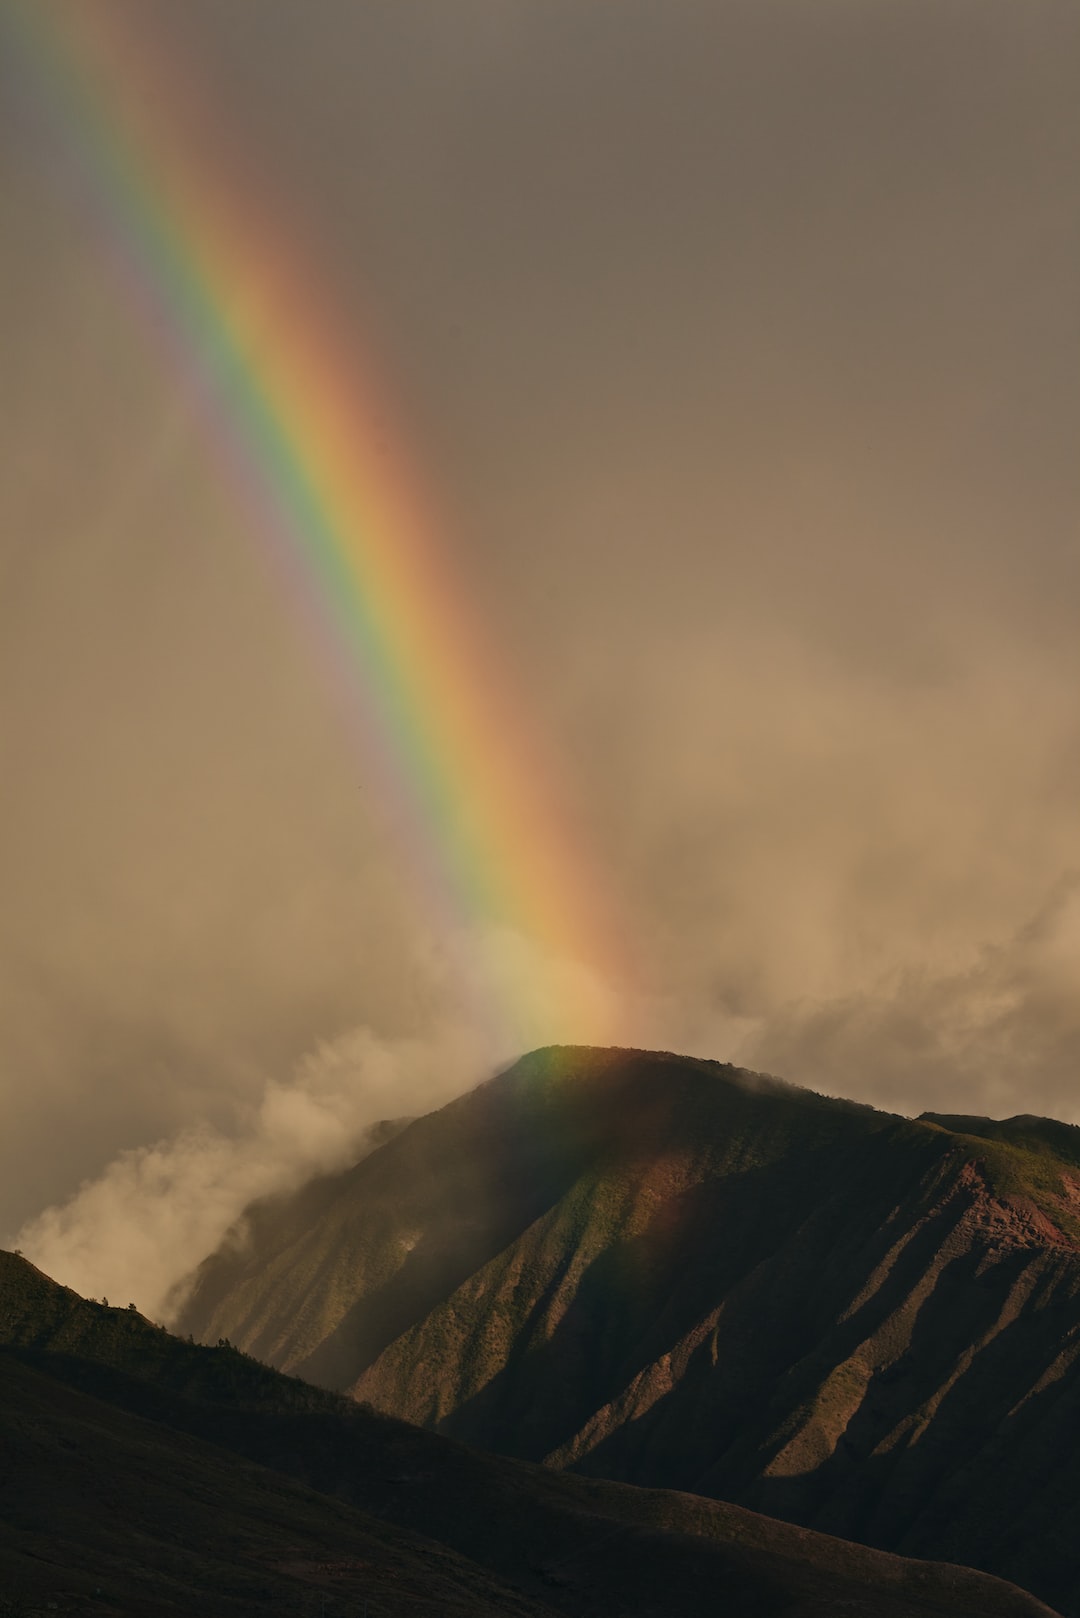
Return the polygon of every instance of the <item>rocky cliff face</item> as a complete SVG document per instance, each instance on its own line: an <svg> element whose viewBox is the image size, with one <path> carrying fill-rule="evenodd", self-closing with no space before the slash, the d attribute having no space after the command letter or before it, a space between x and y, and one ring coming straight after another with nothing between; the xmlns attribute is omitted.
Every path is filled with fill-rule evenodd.
<svg viewBox="0 0 1080 1618"><path fill-rule="evenodd" d="M207 1264L178 1329L231 1340L274 1363L407 1418L495 1450L594 1475L700 1492L878 1546L984 1566L1028 1586L1067 1611L1080 1605L1080 1579L1072 1546L1080 1471L1071 1440L1080 1411L1075 1359L1080 1349L1080 1132L1042 1120L900 1119L713 1064L646 1053L545 1051L409 1129L348 1173L254 1216L252 1240Z"/></svg>

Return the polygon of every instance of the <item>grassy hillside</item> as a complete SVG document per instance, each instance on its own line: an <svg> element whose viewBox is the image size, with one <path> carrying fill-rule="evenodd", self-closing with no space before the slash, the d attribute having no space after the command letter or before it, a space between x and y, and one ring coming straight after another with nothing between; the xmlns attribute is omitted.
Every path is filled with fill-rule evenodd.
<svg viewBox="0 0 1080 1618"><path fill-rule="evenodd" d="M162 1615L195 1612L239 1618L274 1612L346 1617L401 1618L456 1614L583 1618L826 1618L1048 1618L1048 1608L1017 1589L967 1569L907 1561L783 1524L716 1502L565 1475L480 1453L275 1373L231 1348L212 1349L178 1341L132 1312L93 1304L54 1284L17 1256L0 1254L0 1606L10 1614Z"/></svg>
<svg viewBox="0 0 1080 1618"><path fill-rule="evenodd" d="M280 1366L469 1443L584 1474L711 1495L867 1544L979 1565L1025 1584L1068 1611L1080 1611L1080 1575L1072 1544L1080 1467L1066 1438L1080 1416L1073 1364L1080 1349L1079 1156L1075 1131L1051 1121L894 1117L717 1064L648 1053L558 1049L535 1053L489 1084L413 1125L362 1163L308 1195L260 1208L253 1240L235 1243L203 1268L180 1328L211 1340L225 1335Z"/></svg>

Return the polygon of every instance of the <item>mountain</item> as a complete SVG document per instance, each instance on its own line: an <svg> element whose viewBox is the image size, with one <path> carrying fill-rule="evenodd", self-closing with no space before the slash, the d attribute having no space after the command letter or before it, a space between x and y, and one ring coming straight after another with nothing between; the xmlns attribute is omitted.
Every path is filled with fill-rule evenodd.
<svg viewBox="0 0 1080 1618"><path fill-rule="evenodd" d="M971 1570L893 1557L707 1500L582 1478L483 1454L272 1371L225 1344L215 1350L180 1341L130 1311L92 1303L53 1283L16 1255L0 1254L0 1607L7 1618L55 1612L117 1618L165 1618L184 1611L242 1618L273 1612L343 1618L455 1618L695 1618L707 1612L725 1618L920 1618L1055 1618L1047 1607L1011 1585Z"/></svg>
<svg viewBox="0 0 1080 1618"><path fill-rule="evenodd" d="M177 1328L211 1341L225 1336L272 1364L468 1443L580 1474L702 1494L885 1549L979 1566L1022 1584L1071 1614L1080 1611L1080 1570L1074 1544L1080 1461L1070 1438L1080 1419L1080 1130L1043 1119L899 1118L719 1064L652 1053L557 1048L535 1053L480 1088L413 1124L352 1169L252 1211L246 1227L204 1265Z"/></svg>

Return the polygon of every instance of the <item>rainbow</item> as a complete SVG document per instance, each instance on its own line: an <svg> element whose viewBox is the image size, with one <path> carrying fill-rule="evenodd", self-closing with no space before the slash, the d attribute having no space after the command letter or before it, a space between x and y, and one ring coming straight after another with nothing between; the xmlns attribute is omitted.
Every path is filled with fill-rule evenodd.
<svg viewBox="0 0 1080 1618"><path fill-rule="evenodd" d="M356 339L329 310L326 291L300 261L280 222L226 182L185 125L185 107L173 66L167 76L134 28L138 8L7 0L0 21L19 52L33 94L60 133L97 230L167 356L172 377L195 393L208 447L222 458L255 532L283 566L301 609L316 622L321 655L329 649L358 713L363 741L403 832L403 854L439 924L463 934L511 930L554 960L581 964L606 983L619 983L625 971L596 875L546 789L551 773L499 666L454 579L405 457L384 431L386 411L356 353ZM496 1014L511 1032L524 1021L505 986ZM579 1006L566 1004L566 1038L580 1038Z"/></svg>

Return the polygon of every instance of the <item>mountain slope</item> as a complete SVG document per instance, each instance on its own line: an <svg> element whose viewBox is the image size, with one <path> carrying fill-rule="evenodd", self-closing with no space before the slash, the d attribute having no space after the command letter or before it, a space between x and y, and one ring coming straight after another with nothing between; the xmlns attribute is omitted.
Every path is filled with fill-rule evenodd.
<svg viewBox="0 0 1080 1618"><path fill-rule="evenodd" d="M1047 1607L1011 1586L967 1569L907 1561L776 1522L715 1502L564 1475L473 1451L274 1372L229 1348L213 1350L178 1341L129 1310L108 1309L57 1286L16 1256L0 1254L0 1594L14 1602L8 1611L144 1615L194 1611L243 1618L269 1610L345 1616L367 1601L370 1618L415 1618L460 1612L521 1618L695 1618L704 1611L731 1618L965 1618L1054 1618Z"/></svg>
<svg viewBox="0 0 1080 1618"><path fill-rule="evenodd" d="M204 1265L179 1329L233 1340L278 1365L474 1444L596 1476L707 1494L865 1543L982 1566L1026 1585L1070 1612L1080 1609L1080 1576L1072 1546L1080 1465L1065 1437L1080 1416L1075 1360L1080 1348L1080 1131L1040 1120L900 1119L715 1064L660 1055L566 1049L535 1053L495 1080L409 1128L361 1164L302 1199L260 1209L254 1235Z"/></svg>
<svg viewBox="0 0 1080 1618"><path fill-rule="evenodd" d="M159 1615L195 1612L243 1618L271 1610L343 1618L367 1599L370 1611L419 1618L445 1613L467 1618L551 1618L551 1609L523 1597L484 1570L447 1550L193 1438L126 1414L0 1352L0 1611Z"/></svg>

